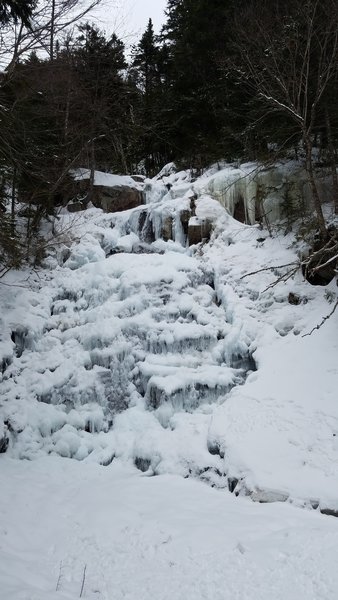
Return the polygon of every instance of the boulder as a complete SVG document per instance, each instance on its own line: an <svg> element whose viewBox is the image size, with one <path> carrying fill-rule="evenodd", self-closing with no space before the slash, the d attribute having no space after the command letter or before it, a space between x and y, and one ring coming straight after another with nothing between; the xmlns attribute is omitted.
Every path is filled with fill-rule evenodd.
<svg viewBox="0 0 338 600"><path fill-rule="evenodd" d="M141 190L125 185L117 185L112 187L95 185L91 199L94 206L101 209L105 212L117 212L134 208L144 204L144 198Z"/></svg>
<svg viewBox="0 0 338 600"><path fill-rule="evenodd" d="M207 219L203 219L196 217L191 217L188 224L188 240L189 246L197 244L205 240L209 240L212 230L212 223Z"/></svg>
<svg viewBox="0 0 338 600"><path fill-rule="evenodd" d="M76 202L72 202L67 205L67 210L72 213L81 211L86 209L86 207L85 203L78 201Z"/></svg>
<svg viewBox="0 0 338 600"><path fill-rule="evenodd" d="M138 174L134 174L136 175L131 175L131 178L136 182L140 183L144 183L144 182L146 178L145 176Z"/></svg>
<svg viewBox="0 0 338 600"><path fill-rule="evenodd" d="M86 203L91 201L94 206L101 209L105 212L117 212L130 209L135 208L145 203L143 190L144 186L141 181L135 181L131 176L123 176L99 171L95 171L92 189L90 187L91 173L89 169L79 168L71 172L78 193L86 197Z"/></svg>
<svg viewBox="0 0 338 600"><path fill-rule="evenodd" d="M5 453L8 447L9 441L8 432L7 428L4 424L0 423L0 454Z"/></svg>
<svg viewBox="0 0 338 600"><path fill-rule="evenodd" d="M161 236L164 241L174 240L173 239L173 220L171 215L165 216L162 222L162 229Z"/></svg>

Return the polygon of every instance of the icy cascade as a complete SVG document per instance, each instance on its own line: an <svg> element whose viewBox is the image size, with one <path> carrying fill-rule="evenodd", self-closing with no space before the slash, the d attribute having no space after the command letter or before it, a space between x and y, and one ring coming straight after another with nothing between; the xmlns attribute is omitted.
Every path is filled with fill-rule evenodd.
<svg viewBox="0 0 338 600"><path fill-rule="evenodd" d="M194 187L198 194L207 194L218 200L230 215L241 221L252 225L258 222L272 224L291 215L313 210L313 202L307 174L301 163L294 161L287 161L268 166L256 163L245 163L238 166L225 164L209 169L196 183ZM321 171L317 178L317 186L322 202L332 201L333 195L329 174Z"/></svg>
<svg viewBox="0 0 338 600"><path fill-rule="evenodd" d="M130 230L137 234L141 240L150 243L157 239L174 240L184 246L194 244L204 238L209 238L211 230L221 214L221 207L237 220L252 225L259 223L270 225L303 211L314 209L307 175L300 163L293 160L271 166L266 166L256 163L246 163L238 166L225 163L211 167L198 179L192 171L175 172L173 164L167 165L159 175L152 180L146 180L144 190L147 206L140 207L129 222ZM317 181L318 190L323 202L330 200L332 196L329 179L324 172ZM194 230L199 227L201 231L195 243ZM216 204L220 205L217 212Z"/></svg>
<svg viewBox="0 0 338 600"><path fill-rule="evenodd" d="M259 501L287 500L299 502L331 514L338 514L336 469L338 418L335 391L337 387L335 316L316 335L302 337L321 322L337 292L334 281L329 289L315 289L300 277L283 279L284 269L276 266L293 264L297 259L294 235L271 237L258 227L240 224L205 190L216 176L226 180L226 168L212 169L194 182L190 173L163 173L161 178L146 182L147 204L122 213L106 214L91 208L75 217L64 212L61 223L68 231L71 222L74 240L55 248L40 274L9 274L1 291L0 362L2 375L0 403L0 453L31 459L39 454L52 453L107 465L116 457L133 463L148 474L172 473L198 476L214 485L226 487L236 494L247 494ZM189 248L189 223L211 221L214 231L210 240ZM289 303L289 296L298 298L297 304ZM193 200L195 216L191 217Z"/></svg>
<svg viewBox="0 0 338 600"><path fill-rule="evenodd" d="M123 216L117 218L118 227L123 229L127 235L131 233L137 235L137 240L143 244L150 244L158 240L173 241L184 248L208 241L217 222L222 222L227 212L217 198L212 198L209 192L205 194L204 181L195 182L192 171L183 171L166 176L159 177L146 181L144 189L146 204Z"/></svg>
<svg viewBox="0 0 338 600"><path fill-rule="evenodd" d="M31 458L42 452L80 459L88 458L107 465L115 455L130 458L142 469L172 470L167 460L169 438L184 435L176 416L190 414L193 422L223 399L233 386L243 383L253 365L250 355L251 338L243 331L234 339L215 291L212 272L201 259L190 256L180 245L158 241L146 246L130 230L132 221L139 217L139 209L124 215L103 215L94 210L86 212L86 224L80 241L72 246L68 252L58 252L56 258L49 257L49 265L55 271L43 271L35 291L16 292L14 303L11 290L5 299L9 308L3 342L3 362L1 415L9 442L8 451L12 457ZM202 465L217 465L220 458L212 456L205 447ZM182 473L189 471L186 449L179 447L175 450L183 461ZM139 441L146 430L153 447Z"/></svg>

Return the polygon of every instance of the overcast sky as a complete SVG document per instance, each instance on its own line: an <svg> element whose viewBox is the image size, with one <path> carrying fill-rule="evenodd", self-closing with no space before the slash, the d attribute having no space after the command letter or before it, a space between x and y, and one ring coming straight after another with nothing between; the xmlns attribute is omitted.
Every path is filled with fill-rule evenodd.
<svg viewBox="0 0 338 600"><path fill-rule="evenodd" d="M103 0L103 3L97 13L100 28L105 29L108 33L115 31L123 40L127 46L136 42L145 29L149 18L152 18L154 24L155 32L159 31L165 19L164 10L167 4L167 0Z"/></svg>

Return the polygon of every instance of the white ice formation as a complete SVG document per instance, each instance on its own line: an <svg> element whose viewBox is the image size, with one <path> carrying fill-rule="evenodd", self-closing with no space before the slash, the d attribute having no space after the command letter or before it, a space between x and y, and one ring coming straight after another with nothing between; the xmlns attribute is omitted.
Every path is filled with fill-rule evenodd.
<svg viewBox="0 0 338 600"><path fill-rule="evenodd" d="M63 213L59 226L67 229L72 224L72 239L52 248L40 273L13 274L1 291L1 353L0 450L12 457L30 459L47 453L108 465L116 458L127 460L148 474L175 473L198 476L215 485L261 500L303 498L311 505L334 506L337 488L333 467L323 469L323 463L333 464L337 412L328 396L319 411L315 386L304 386L295 378L294 389L284 388L283 371L289 375L296 360L301 374L306 372L306 351L301 347L297 355L300 333L319 321L325 304L324 293L316 296L301 279L270 288L280 271L277 267L244 280L248 272L296 260L290 237L273 239L257 225L242 225L228 214L234 212L239 198L243 198L248 222L254 223L258 186L279 189L285 175L262 171L253 179L253 165L210 170L194 182L191 172L175 173L172 165L153 180L145 181L146 204L125 212L110 214L91 208L75 216ZM211 222L214 231L210 240L189 247L189 227ZM306 446L314 448L305 476L299 472ZM300 306L291 306L287 300L290 291L299 293ZM280 202L272 192L266 195L264 207ZM328 356L324 367L332 378L334 369ZM316 426L320 432L320 444L310 440Z"/></svg>

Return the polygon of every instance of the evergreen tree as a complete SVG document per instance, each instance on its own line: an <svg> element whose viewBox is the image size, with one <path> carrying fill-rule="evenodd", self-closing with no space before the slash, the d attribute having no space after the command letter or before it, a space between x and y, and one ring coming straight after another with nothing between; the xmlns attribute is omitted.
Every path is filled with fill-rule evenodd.
<svg viewBox="0 0 338 600"><path fill-rule="evenodd" d="M131 114L130 109L131 102L130 97L132 91L125 78L126 63L123 42L114 34L108 39L94 26L87 24L81 28L80 35L72 52L72 59L77 89L77 97L72 106L72 113L71 118L83 132L83 141L90 139L89 149L89 165L92 171L96 169L111 169L125 172L129 170L128 157L128 151Z"/></svg>
<svg viewBox="0 0 338 600"><path fill-rule="evenodd" d="M168 19L163 31L163 38L168 48L169 59L168 64L170 116L172 135L171 140L175 154L195 165L202 164L229 154L229 127L232 116L229 101L233 92L224 71L224 61L227 54L227 45L229 21L229 2L222 0L168 0L167 13Z"/></svg>
<svg viewBox="0 0 338 600"><path fill-rule="evenodd" d="M0 276L10 268L19 267L22 259L22 245L16 230L15 213L15 200L16 164L18 157L19 148L13 126L15 119L9 108L7 93L4 89L5 77L2 77L0 88L0 120L1 124L0 135L1 142L0 159L0 247L1 251L0 268ZM24 26L29 27L29 23L32 12L36 4L36 0L5 0L0 2L0 26L2 30L12 22L16 24L21 21ZM11 200L11 211L7 210L8 200Z"/></svg>
<svg viewBox="0 0 338 600"><path fill-rule="evenodd" d="M163 109L165 105L165 88L163 68L163 51L154 32L152 21L150 18L147 27L138 45L134 48L130 73L139 90L139 101L137 107L139 130L139 160L144 160L146 174L153 174L158 171L166 160L168 151L166 140L166 132L163 126Z"/></svg>
<svg viewBox="0 0 338 600"><path fill-rule="evenodd" d="M5 0L0 2L0 22L2 25L6 24L11 21L15 23L21 21L24 25L29 26L29 22L32 11L36 5L36 0Z"/></svg>

